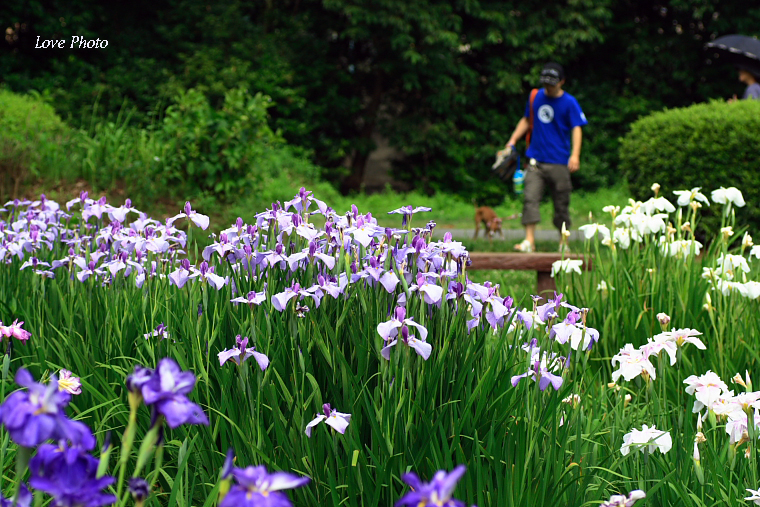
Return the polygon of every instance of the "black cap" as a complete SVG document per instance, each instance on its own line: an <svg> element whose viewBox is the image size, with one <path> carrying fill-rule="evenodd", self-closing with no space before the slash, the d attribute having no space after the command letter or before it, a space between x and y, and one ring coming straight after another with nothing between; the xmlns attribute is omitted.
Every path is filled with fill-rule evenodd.
<svg viewBox="0 0 760 507"><path fill-rule="evenodd" d="M550 62L545 65L541 73L540 80L541 85L557 85L561 81L565 79L564 70L560 64L554 62Z"/></svg>

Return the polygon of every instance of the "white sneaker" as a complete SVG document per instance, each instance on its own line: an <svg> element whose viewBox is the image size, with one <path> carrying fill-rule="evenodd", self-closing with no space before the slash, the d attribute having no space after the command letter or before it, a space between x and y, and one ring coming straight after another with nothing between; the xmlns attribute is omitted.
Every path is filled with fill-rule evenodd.
<svg viewBox="0 0 760 507"><path fill-rule="evenodd" d="M531 253L533 252L533 248L530 242L526 239L519 244L515 245L514 248L517 251L525 253Z"/></svg>

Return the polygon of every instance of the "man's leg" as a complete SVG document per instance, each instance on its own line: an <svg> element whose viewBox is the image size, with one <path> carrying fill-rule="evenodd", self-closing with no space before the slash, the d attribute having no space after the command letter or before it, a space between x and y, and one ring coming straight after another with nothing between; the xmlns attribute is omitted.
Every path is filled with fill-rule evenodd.
<svg viewBox="0 0 760 507"><path fill-rule="evenodd" d="M561 232L563 223L569 231L571 224L569 209L570 198L572 186L569 169L564 165L553 164L545 166L551 180L552 193L554 208L553 225Z"/></svg>
<svg viewBox="0 0 760 507"><path fill-rule="evenodd" d="M536 226L535 222L530 224L526 224L525 227L525 238L532 246L534 250L535 248L535 230Z"/></svg>
<svg viewBox="0 0 760 507"><path fill-rule="evenodd" d="M526 240L530 245L531 249L535 251L535 226L540 220L540 213L539 208L544 189L544 182L540 172L535 166L527 165L524 184L524 198L523 213L521 222L525 228L526 236Z"/></svg>

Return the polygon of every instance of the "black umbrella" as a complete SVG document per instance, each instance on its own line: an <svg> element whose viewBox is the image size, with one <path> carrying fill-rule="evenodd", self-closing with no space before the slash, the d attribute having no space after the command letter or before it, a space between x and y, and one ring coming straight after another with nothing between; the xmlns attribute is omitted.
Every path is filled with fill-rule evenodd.
<svg viewBox="0 0 760 507"><path fill-rule="evenodd" d="M712 51L717 58L721 61L732 64L740 68L748 71L760 77L760 40L747 36L735 34L736 35L726 35L706 44L706 48Z"/></svg>

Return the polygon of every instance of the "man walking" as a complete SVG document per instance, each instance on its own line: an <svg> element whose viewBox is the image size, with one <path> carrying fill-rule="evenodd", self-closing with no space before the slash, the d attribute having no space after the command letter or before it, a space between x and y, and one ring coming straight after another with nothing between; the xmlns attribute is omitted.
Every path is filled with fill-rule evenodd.
<svg viewBox="0 0 760 507"><path fill-rule="evenodd" d="M535 249L535 226L540 220L539 205L546 185L552 192L554 207L553 223L557 229L570 228L569 203L572 188L570 174L580 169L580 155L582 140L582 127L588 123L576 99L562 89L565 79L563 67L556 63L547 63L541 73L540 82L543 86L527 104L524 116L518 123L504 150L513 149L516 142L532 129L529 146L526 155L531 160L526 170L524 185L524 201L522 219L526 234L524 241L514 247L519 251L532 253ZM560 251L567 247L561 234L560 239Z"/></svg>

